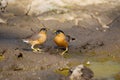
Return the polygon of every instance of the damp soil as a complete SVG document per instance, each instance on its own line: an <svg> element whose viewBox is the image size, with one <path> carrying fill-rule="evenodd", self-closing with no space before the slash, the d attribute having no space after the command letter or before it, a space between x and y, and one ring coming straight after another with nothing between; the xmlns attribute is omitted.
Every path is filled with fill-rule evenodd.
<svg viewBox="0 0 120 80"><path fill-rule="evenodd" d="M70 67L70 68L80 64L83 64L87 66L92 69L95 75L94 74L94 79L101 80L120 80L120 74L119 76L120 71L119 66L120 68L120 17L117 15L111 14L114 18L118 17L117 19L109 25L111 27L105 30L104 32L104 28L102 28L95 22L94 24L94 20L86 20L89 22L85 23L85 22L81 24L87 27L80 26L82 25L80 24L76 26L74 25L73 21L68 21L62 22L64 23L54 20L48 20L46 21L42 20L38 20L36 16L16 15L12 16L8 13L7 12L3 13L0 13L0 15L4 18L8 19L8 20L7 24L0 24L0 80L69 80L65 73L59 73L55 71L60 68ZM41 26L41 23L45 25L45 27L51 29L49 30L48 31L48 38L45 44L37 46L42 49L42 52L38 52L34 53L30 48L30 45L27 44L22 42L22 39L32 34L34 34L34 32L38 32L43 26ZM55 43L53 41L54 36L53 31L58 29L62 30L67 34L74 38L75 40L70 41L69 44L69 51L63 56L59 55L63 50L60 49L57 51ZM118 12L114 12L119 15L119 10ZM104 17L105 15L101 16ZM100 28L99 30L97 29Z"/></svg>

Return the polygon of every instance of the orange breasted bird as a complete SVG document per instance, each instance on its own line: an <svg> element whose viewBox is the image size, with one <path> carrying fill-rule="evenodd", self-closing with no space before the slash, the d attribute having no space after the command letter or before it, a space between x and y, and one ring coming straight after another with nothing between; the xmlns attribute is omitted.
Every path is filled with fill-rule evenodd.
<svg viewBox="0 0 120 80"><path fill-rule="evenodd" d="M23 42L27 43L31 45L31 50L32 48L33 52L40 51L40 49L38 48L34 48L35 45L40 45L44 43L45 43L45 42L47 38L47 29L45 28L41 28L41 30L37 33L36 33L33 35L25 39L23 39Z"/></svg>
<svg viewBox="0 0 120 80"><path fill-rule="evenodd" d="M66 36L62 30L57 30L56 32L55 30L56 36L54 38L54 42L55 42L57 46L65 48L65 51L64 51L60 54L63 55L68 51L68 45L69 47L68 42Z"/></svg>

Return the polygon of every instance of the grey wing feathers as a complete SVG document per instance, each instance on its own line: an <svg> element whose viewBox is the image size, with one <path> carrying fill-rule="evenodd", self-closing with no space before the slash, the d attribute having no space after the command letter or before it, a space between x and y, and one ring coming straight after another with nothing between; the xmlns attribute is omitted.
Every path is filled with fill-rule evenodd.
<svg viewBox="0 0 120 80"><path fill-rule="evenodd" d="M26 39L31 40L38 40L41 36L39 34L36 34L32 35L26 38Z"/></svg>
<svg viewBox="0 0 120 80"><path fill-rule="evenodd" d="M38 40L41 36L37 34L36 34L32 36L28 39L33 40Z"/></svg>

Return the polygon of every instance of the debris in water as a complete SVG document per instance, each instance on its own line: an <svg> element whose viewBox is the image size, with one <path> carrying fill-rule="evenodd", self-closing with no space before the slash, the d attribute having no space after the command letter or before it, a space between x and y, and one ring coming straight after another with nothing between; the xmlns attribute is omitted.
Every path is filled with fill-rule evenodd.
<svg viewBox="0 0 120 80"><path fill-rule="evenodd" d="M71 79L69 80L91 80L89 79L93 78L94 74L92 70L88 68L83 65L78 65L77 68L76 66L74 70L71 70L71 74L69 78Z"/></svg>

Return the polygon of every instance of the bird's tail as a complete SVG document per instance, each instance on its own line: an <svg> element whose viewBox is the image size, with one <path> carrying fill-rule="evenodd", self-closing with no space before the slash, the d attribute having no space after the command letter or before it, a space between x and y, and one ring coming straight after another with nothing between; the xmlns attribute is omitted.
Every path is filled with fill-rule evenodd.
<svg viewBox="0 0 120 80"><path fill-rule="evenodd" d="M76 39L70 36L71 35L66 35L68 43L69 42L72 40L72 41Z"/></svg>
<svg viewBox="0 0 120 80"><path fill-rule="evenodd" d="M25 39L22 39L23 42L28 43L29 43L29 40Z"/></svg>

